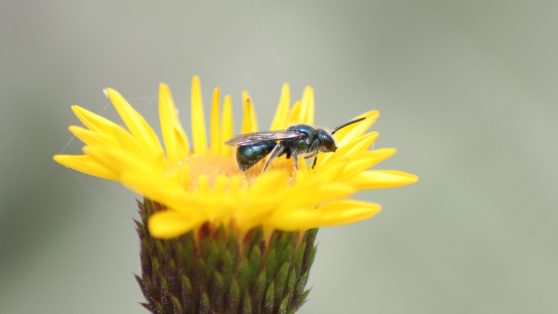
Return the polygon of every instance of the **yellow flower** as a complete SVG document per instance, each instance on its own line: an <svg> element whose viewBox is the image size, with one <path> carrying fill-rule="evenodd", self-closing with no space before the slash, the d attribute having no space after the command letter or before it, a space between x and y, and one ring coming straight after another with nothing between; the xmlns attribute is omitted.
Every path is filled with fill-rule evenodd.
<svg viewBox="0 0 558 314"><path fill-rule="evenodd" d="M65 166L90 175L119 182L134 191L162 205L165 210L158 211L149 218L148 225L151 235L157 238L173 238L206 224L213 226L223 225L243 233L261 225L267 233L273 230L294 231L351 223L374 216L382 209L379 204L348 199L359 190L398 187L416 182L418 178L414 175L394 170L369 170L375 165L393 155L397 151L392 148L369 150L379 133L367 131L379 115L378 111L370 111L358 116L366 119L342 129L334 135L338 148L335 153L320 153L316 167L310 168L301 158L298 171L294 169L292 160L277 158L265 172L261 171L261 163L245 172L240 171L234 159L234 148L223 144L234 135L231 96L225 96L222 107L220 89L214 89L209 122L209 138L207 133L199 77L194 77L192 82L191 107L192 144L188 139L179 119L173 99L167 85L161 83L159 91L159 112L163 147L156 133L139 113L116 91L109 88L104 91L126 126L122 126L76 105L71 108L85 127L70 126L69 130L85 144L82 155L55 155L54 160ZM314 124L314 94L311 87L306 88L301 99L291 106L289 86L284 83L280 101L270 130L286 129L289 125L299 123ZM243 108L242 133L259 131L255 111L248 93L243 92Z"/></svg>

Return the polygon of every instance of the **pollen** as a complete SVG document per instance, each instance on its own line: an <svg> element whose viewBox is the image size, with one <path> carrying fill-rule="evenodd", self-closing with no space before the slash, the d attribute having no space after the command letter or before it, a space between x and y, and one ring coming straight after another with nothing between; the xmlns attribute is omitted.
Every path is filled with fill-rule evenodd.
<svg viewBox="0 0 558 314"><path fill-rule="evenodd" d="M83 126L71 126L70 131L84 143L83 155L56 155L53 160L67 167L87 174L118 182L160 206L163 210L153 213L148 220L149 231L153 237L164 239L173 238L206 225L219 226L235 226L237 232L244 232L260 226L266 231L303 231L314 228L352 223L369 218L380 212L381 206L376 203L351 199L360 190L399 187L417 182L418 176L395 170L376 170L375 165L395 154L395 148L372 149L378 133L368 131L379 115L375 109L354 117L363 121L346 127L333 134L338 150L331 153L320 153L315 167L308 166L302 157L298 162L298 169L294 168L292 159L275 158L267 170L262 172L263 161L243 173L236 164L234 148L224 144L234 135L232 98L228 95L222 97L219 89L213 89L209 119L206 124L199 77L195 76L192 81L190 115L183 120L191 122L190 139L184 129L170 90L166 84L161 84L159 90L160 137L137 111L116 90L105 89L107 97L120 116L124 125L118 124L79 106L71 106ZM314 124L314 90L310 87L306 88L300 100L291 103L289 85L284 83L278 107L269 130L283 130L294 124ZM258 132L255 109L248 93L243 92L243 112L241 133Z"/></svg>
<svg viewBox="0 0 558 314"><path fill-rule="evenodd" d="M228 177L237 176L243 177L245 174L239 170L235 162L230 158L219 156L187 156L184 160L177 162L175 166L170 168L171 175L174 173L180 174L181 173L187 173L187 176L183 175L182 177L188 180L184 182L186 188L194 188L196 183L201 176L206 177L209 185L213 186L217 177L222 176Z"/></svg>

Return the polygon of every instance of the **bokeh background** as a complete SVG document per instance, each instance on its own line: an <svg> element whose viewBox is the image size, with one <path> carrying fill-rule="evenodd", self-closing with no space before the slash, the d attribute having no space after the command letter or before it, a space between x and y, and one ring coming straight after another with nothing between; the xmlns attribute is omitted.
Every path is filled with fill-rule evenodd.
<svg viewBox="0 0 558 314"><path fill-rule="evenodd" d="M79 153L79 145L65 128L78 122L68 107L76 103L115 119L115 114L100 91L107 86L116 88L157 127L156 102L158 82L168 82L182 108L185 124L191 76L199 73L207 100L214 85L233 96L238 118L241 90L249 90L257 107L261 126L269 125L283 82L289 81L297 98L306 84L314 86L317 95L317 124L331 128L366 110L377 108L383 113L374 128L381 134L377 147L397 147L400 153L380 166L386 169L400 169L419 174L422 182L404 189L363 192L359 198L381 202L385 210L376 218L353 225L320 230L318 256L310 279L311 297L300 313L444 313L558 313L557 143L558 89L558 1L449 1L439 0L351 1L0 1L0 313L147 313L138 305L143 298L132 274L139 272L138 245L133 223L136 196L116 184L94 179L60 167L51 160L53 153Z"/></svg>

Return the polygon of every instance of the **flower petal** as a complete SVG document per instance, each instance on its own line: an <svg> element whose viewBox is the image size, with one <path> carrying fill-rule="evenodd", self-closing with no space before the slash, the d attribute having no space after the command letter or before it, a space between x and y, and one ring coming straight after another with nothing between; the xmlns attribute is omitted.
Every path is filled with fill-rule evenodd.
<svg viewBox="0 0 558 314"><path fill-rule="evenodd" d="M341 159L345 160L350 159L351 155L359 151L363 151L368 149L372 145L373 145L379 134L376 132L371 132L357 137L352 140L345 143L337 149L338 150L331 154L321 154L315 168L326 167L332 163L339 161Z"/></svg>
<svg viewBox="0 0 558 314"><path fill-rule="evenodd" d="M381 211L381 206L378 204L365 202L346 200L334 202L317 208L300 209L282 213L280 216L274 217L272 224L273 227L281 230L288 231L305 230L320 227L346 224L351 223L369 218L375 215Z"/></svg>
<svg viewBox="0 0 558 314"><path fill-rule="evenodd" d="M381 207L379 204L352 200L344 200L342 201L334 202L318 208L320 213L319 222L319 226L329 226L347 224L366 219L376 215L381 211Z"/></svg>
<svg viewBox="0 0 558 314"><path fill-rule="evenodd" d="M299 114L299 121L302 121L302 123L312 125L314 124L315 107L314 92L313 87L307 86L304 91L301 101L301 110Z"/></svg>
<svg viewBox="0 0 558 314"><path fill-rule="evenodd" d="M261 224L263 219L269 215L273 210L277 208L277 204L280 204L282 200L288 197L285 193L288 186L289 177L285 171L277 170L270 170L259 176L250 188L249 195L246 199L239 199L236 205L235 216L236 220L239 224L245 230Z"/></svg>
<svg viewBox="0 0 558 314"><path fill-rule="evenodd" d="M113 129L117 124L78 105L72 105L71 108L74 113L81 122L90 130L105 134L111 134Z"/></svg>
<svg viewBox="0 0 558 314"><path fill-rule="evenodd" d="M184 158L189 150L189 145L187 137L178 117L175 104L169 88L166 84L160 84L159 91L159 111L161 128L162 134L166 149L167 157L171 162L175 162Z"/></svg>
<svg viewBox="0 0 558 314"><path fill-rule="evenodd" d="M200 155L204 155L207 149L207 138L205 120L202 97L202 93L199 78L198 76L194 76L192 80L191 95L191 117L192 127L193 149L194 153Z"/></svg>
<svg viewBox="0 0 558 314"><path fill-rule="evenodd" d="M189 193L181 188L178 181L172 178L167 178L155 172L147 170L148 171L131 171L124 173L121 177L122 184L139 194L143 195L152 200L186 214L205 216L205 210L199 210L204 208L206 201L194 193Z"/></svg>
<svg viewBox="0 0 558 314"><path fill-rule="evenodd" d="M221 139L221 135L219 122L220 106L220 90L216 87L213 92L212 103L210 115L210 150L212 154L218 154L222 143Z"/></svg>
<svg viewBox="0 0 558 314"><path fill-rule="evenodd" d="M348 180L354 176L358 174L391 157L396 153L396 149L392 148L385 148L372 151L368 151L364 152L356 153L347 164L342 173L338 176L337 180L343 181Z"/></svg>
<svg viewBox="0 0 558 314"><path fill-rule="evenodd" d="M53 158L56 162L64 166L83 173L105 179L116 181L119 179L116 173L110 170L91 159L89 156L81 155L55 155Z"/></svg>
<svg viewBox="0 0 558 314"><path fill-rule="evenodd" d="M287 126L289 126L294 124L298 124L303 122L300 119L300 114L301 108L302 106L300 101L296 101L290 111Z"/></svg>
<svg viewBox="0 0 558 314"><path fill-rule="evenodd" d="M146 121L124 98L121 94L110 88L104 90L105 94L122 119L128 129L132 135L155 155L162 155L163 151L156 134Z"/></svg>
<svg viewBox="0 0 558 314"><path fill-rule="evenodd" d="M243 117L241 131L242 134L250 133L258 131L258 126L255 112L250 96L245 90L242 94L243 104Z"/></svg>
<svg viewBox="0 0 558 314"><path fill-rule="evenodd" d="M159 170L150 161L129 153L116 147L105 147L87 146L83 148L84 153L97 163L107 169L109 169L114 173L119 176L126 171L140 171L144 169L152 169Z"/></svg>
<svg viewBox="0 0 558 314"><path fill-rule="evenodd" d="M379 111L373 110L366 113L360 115L351 120L355 120L364 117L365 119L357 123L352 124L341 129L336 132L334 136L339 147L343 146L352 140L363 134L369 129L379 116Z"/></svg>
<svg viewBox="0 0 558 314"><path fill-rule="evenodd" d="M290 102L290 88L288 83L283 83L282 90L280 100L274 117L271 125L270 130L280 130L288 128L287 121L289 112Z"/></svg>
<svg viewBox="0 0 558 314"><path fill-rule="evenodd" d="M111 147L106 147L107 149L111 149L122 150L128 154L133 155L137 158L156 164L160 163L162 155L153 155L150 150L141 143L138 139L134 137L127 131L123 128L117 125L116 124L112 131L112 136L117 140L118 144Z"/></svg>
<svg viewBox="0 0 558 314"><path fill-rule="evenodd" d="M84 143L88 145L113 145L118 144L114 137L110 137L105 135L105 134L88 129L76 126L71 126L67 129L73 134Z"/></svg>
<svg viewBox="0 0 558 314"><path fill-rule="evenodd" d="M148 228L150 233L154 238L165 239L173 238L183 234L199 226L203 222L198 218L194 218L172 210L165 210L167 211L157 212L150 216L148 220Z"/></svg>
<svg viewBox="0 0 558 314"><path fill-rule="evenodd" d="M224 99L223 111L221 123L221 149L220 151L223 156L232 156L232 148L224 143L232 138L233 132L233 122L232 103L230 95L226 95Z"/></svg>
<svg viewBox="0 0 558 314"><path fill-rule="evenodd" d="M403 186L415 183L418 181L418 177L416 175L400 171L394 170L369 170L360 173L354 176L350 181L356 188L361 189L371 189L390 188Z"/></svg>

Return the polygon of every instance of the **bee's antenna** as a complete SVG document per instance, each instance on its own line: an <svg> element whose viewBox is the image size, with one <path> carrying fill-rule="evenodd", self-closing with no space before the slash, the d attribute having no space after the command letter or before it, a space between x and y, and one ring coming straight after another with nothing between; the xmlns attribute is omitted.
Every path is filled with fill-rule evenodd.
<svg viewBox="0 0 558 314"><path fill-rule="evenodd" d="M339 130L345 127L350 125L361 121L365 119L366 119L366 117L362 117L345 123L340 126L339 126L332 131L331 133L332 135Z"/></svg>

